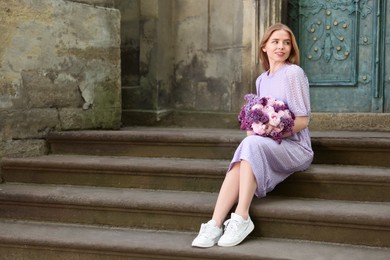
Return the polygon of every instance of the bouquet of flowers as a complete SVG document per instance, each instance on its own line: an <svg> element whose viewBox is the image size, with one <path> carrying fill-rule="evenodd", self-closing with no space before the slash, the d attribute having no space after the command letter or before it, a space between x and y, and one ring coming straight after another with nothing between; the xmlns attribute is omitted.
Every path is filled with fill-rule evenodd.
<svg viewBox="0 0 390 260"><path fill-rule="evenodd" d="M262 136L269 137L281 144L284 133L292 133L292 129L294 125L295 116L289 109L287 105L283 101L277 100L271 97L262 97L252 94L248 94L243 98L247 101L243 106L238 116L238 119L240 123L240 129L243 130L252 131L256 134Z"/></svg>

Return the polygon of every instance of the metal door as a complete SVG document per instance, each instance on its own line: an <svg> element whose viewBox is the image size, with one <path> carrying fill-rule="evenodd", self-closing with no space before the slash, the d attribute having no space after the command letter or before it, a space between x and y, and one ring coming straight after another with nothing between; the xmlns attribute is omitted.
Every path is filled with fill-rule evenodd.
<svg viewBox="0 0 390 260"><path fill-rule="evenodd" d="M390 9L388 0L289 0L288 7L288 23L292 28L297 36L301 54L301 65L309 77L312 108L312 112L383 112L390 111L390 100L384 96L389 95L390 87L390 66L389 59L390 45L389 18L385 11Z"/></svg>

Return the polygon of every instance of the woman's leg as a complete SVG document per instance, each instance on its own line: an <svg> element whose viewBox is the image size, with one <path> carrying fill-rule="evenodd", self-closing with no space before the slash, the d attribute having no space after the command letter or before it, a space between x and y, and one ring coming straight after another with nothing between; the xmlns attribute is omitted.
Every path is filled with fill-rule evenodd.
<svg viewBox="0 0 390 260"><path fill-rule="evenodd" d="M241 162L236 162L233 166L231 170L226 174L225 178L220 190L214 211L212 219L216 221L218 227L221 227L227 215L235 203L237 203L239 193L240 177L240 168Z"/></svg>
<svg viewBox="0 0 390 260"><path fill-rule="evenodd" d="M257 187L257 183L254 174L250 165L248 161L242 160L240 164L239 179L239 189L238 204L236 208L235 213L239 215L245 219L248 219L249 214L249 210L255 191Z"/></svg>
<svg viewBox="0 0 390 260"><path fill-rule="evenodd" d="M238 204L235 211L235 214L231 214L231 217L224 230L224 234L220 238L218 241L218 245L223 247L227 247L234 246L240 243L253 231L254 227L253 223L249 217L249 208L254 195L255 190L257 185L252 169L249 162L243 160L240 162L239 177L239 189Z"/></svg>

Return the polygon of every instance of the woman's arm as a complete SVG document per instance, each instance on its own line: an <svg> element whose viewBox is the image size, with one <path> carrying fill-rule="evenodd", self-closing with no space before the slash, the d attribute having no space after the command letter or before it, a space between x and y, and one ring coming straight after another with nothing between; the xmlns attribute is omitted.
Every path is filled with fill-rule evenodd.
<svg viewBox="0 0 390 260"><path fill-rule="evenodd" d="M299 132L307 127L308 127L309 121L308 117L306 116L297 116L294 121L293 132L293 133L297 133ZM287 133L282 137L287 137L292 135L291 133Z"/></svg>

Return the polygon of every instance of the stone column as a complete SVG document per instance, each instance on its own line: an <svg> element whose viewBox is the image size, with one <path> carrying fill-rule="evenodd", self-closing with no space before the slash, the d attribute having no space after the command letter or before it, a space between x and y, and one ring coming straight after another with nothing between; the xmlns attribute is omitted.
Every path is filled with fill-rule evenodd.
<svg viewBox="0 0 390 260"><path fill-rule="evenodd" d="M135 86L126 91L127 100L122 100L126 104L127 108L123 110L123 120L124 125L155 125L162 121L167 124L170 121L166 118L171 114L171 103L173 67L173 41L172 18L173 2L170 0L142 0L140 3L140 41L139 45L140 51L140 61L139 65L140 77L139 86Z"/></svg>
<svg viewBox="0 0 390 260"><path fill-rule="evenodd" d="M255 69L260 69L260 65L258 55L258 46L265 31L270 25L284 21L284 16L285 6L288 0L253 0L254 4L256 7L257 12L254 18L258 26L255 30L255 34L253 38L253 46L257 46L252 50L255 52L253 56L255 57Z"/></svg>

